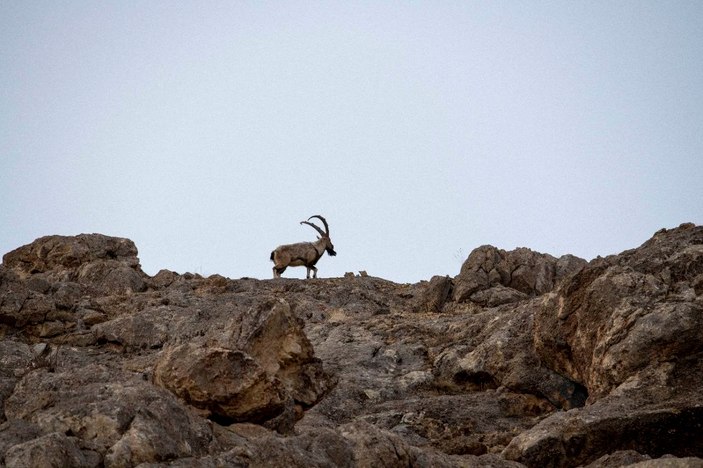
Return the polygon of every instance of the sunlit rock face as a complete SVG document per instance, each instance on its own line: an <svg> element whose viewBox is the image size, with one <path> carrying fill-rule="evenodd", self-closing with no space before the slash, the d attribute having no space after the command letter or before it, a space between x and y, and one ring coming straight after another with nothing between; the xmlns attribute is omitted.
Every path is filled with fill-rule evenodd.
<svg viewBox="0 0 703 468"><path fill-rule="evenodd" d="M582 466L701 466L703 454L703 334L703 228L689 224L658 232L640 248L588 262L569 255L557 258L523 248L508 252L486 245L471 252L457 277L437 276L416 284L398 284L368 275L312 280L236 280L163 270L151 278L140 269L137 248L130 240L96 234L44 237L4 255L0 271L0 466L140 466L426 466L559 467Z"/></svg>

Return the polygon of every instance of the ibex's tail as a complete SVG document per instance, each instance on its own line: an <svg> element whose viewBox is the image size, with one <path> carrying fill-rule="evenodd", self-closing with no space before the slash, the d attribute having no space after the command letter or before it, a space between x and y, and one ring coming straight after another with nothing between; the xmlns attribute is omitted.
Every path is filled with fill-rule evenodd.
<svg viewBox="0 0 703 468"><path fill-rule="evenodd" d="M272 251L270 255L270 260L273 261L274 261L274 255L275 251Z"/></svg>

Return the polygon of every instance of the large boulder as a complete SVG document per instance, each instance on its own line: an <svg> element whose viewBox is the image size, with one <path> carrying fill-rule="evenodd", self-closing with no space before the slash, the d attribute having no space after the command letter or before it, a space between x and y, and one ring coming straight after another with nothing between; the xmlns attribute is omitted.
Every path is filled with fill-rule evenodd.
<svg viewBox="0 0 703 468"><path fill-rule="evenodd" d="M672 454L682 457L703 457L703 406L695 395L689 394L696 402L675 397L656 403L640 395L616 395L602 399L592 405L566 412L555 413L532 428L517 435L503 452L505 458L518 461L530 467L563 467L578 466L593 462L606 455L625 449L633 450L657 458Z"/></svg>
<svg viewBox="0 0 703 468"><path fill-rule="evenodd" d="M251 357L241 351L216 347L200 346L189 343L167 349L154 369L154 381L197 408L206 410L208 415L219 421L228 423L245 421L262 422L277 416L284 410L285 395L280 381L269 378L263 368Z"/></svg>
<svg viewBox="0 0 703 468"><path fill-rule="evenodd" d="M215 420L234 422L250 421L259 423L282 416L270 424L282 431L289 431L304 409L311 407L328 391L333 382L323 368L320 360L315 357L313 348L286 301L267 296L244 310L223 309L220 315L214 303L210 309L212 314L211 321L220 325L203 331L203 337L192 337L195 326L192 315L171 317L164 335L170 337L170 344L166 345L154 369L154 383L166 388L193 406L206 411ZM129 339L135 338L134 326L128 323L122 334L119 328L110 332L119 341L123 335ZM96 327L101 331L109 327L109 322ZM154 317L157 312L151 312L148 316Z"/></svg>
<svg viewBox="0 0 703 468"><path fill-rule="evenodd" d="M459 274L454 280L455 285L452 299L458 302L472 301L482 305L495 306L507 303L516 302L525 298L540 295L550 291L565 277L577 271L585 265L587 261L571 255L566 255L556 258L548 254L538 253L526 248L519 248L508 252L489 245L484 245L472 251L462 266Z"/></svg>
<svg viewBox="0 0 703 468"><path fill-rule="evenodd" d="M280 380L294 401L306 408L316 404L333 383L323 370L321 361L316 358L312 344L303 331L303 324L294 315L288 302L279 298L269 297L248 310L239 320L230 320L226 326L224 344L243 351L256 359L268 376Z"/></svg>
<svg viewBox="0 0 703 468"><path fill-rule="evenodd" d="M136 247L131 240L97 234L83 234L78 236L47 236L5 254L0 272L0 322L19 328L31 327L26 332L43 337L54 337L80 327L84 315L88 313L83 307L85 298L98 296L127 295L145 291L147 275L140 268Z"/></svg>

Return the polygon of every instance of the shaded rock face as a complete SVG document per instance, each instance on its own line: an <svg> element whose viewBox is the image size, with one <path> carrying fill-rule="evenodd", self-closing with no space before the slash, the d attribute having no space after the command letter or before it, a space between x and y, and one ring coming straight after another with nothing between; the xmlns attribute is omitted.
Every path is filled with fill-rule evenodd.
<svg viewBox="0 0 703 468"><path fill-rule="evenodd" d="M485 245L472 252L456 278L438 276L419 284L403 285L364 275L322 280L235 280L163 271L152 277L142 273L132 241L100 235L47 236L5 255L0 270L0 465L105 467L216 466L330 467L415 466L450 467L701 466L703 454L702 352L703 228L684 224L676 229L660 231L641 247L589 263L571 256L558 258L524 249L508 252Z"/></svg>

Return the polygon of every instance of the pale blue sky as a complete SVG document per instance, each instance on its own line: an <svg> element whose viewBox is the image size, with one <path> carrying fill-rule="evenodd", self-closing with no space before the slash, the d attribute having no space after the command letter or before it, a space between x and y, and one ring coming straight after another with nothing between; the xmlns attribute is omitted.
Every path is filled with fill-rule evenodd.
<svg viewBox="0 0 703 468"><path fill-rule="evenodd" d="M470 250L485 243L508 249L523 246L555 255L570 253L589 259L638 246L659 229L690 221L703 225L703 1L238 2L0 1L0 254L45 235L96 232L134 239L144 268L151 275L160 269L263 278L271 277L270 251L279 244L315 239L315 231L297 223L318 212L327 217L338 256L320 259L319 276L328 277L361 270L399 282L415 282L439 274L455 275ZM289 269L283 276L303 278L306 269Z"/></svg>

